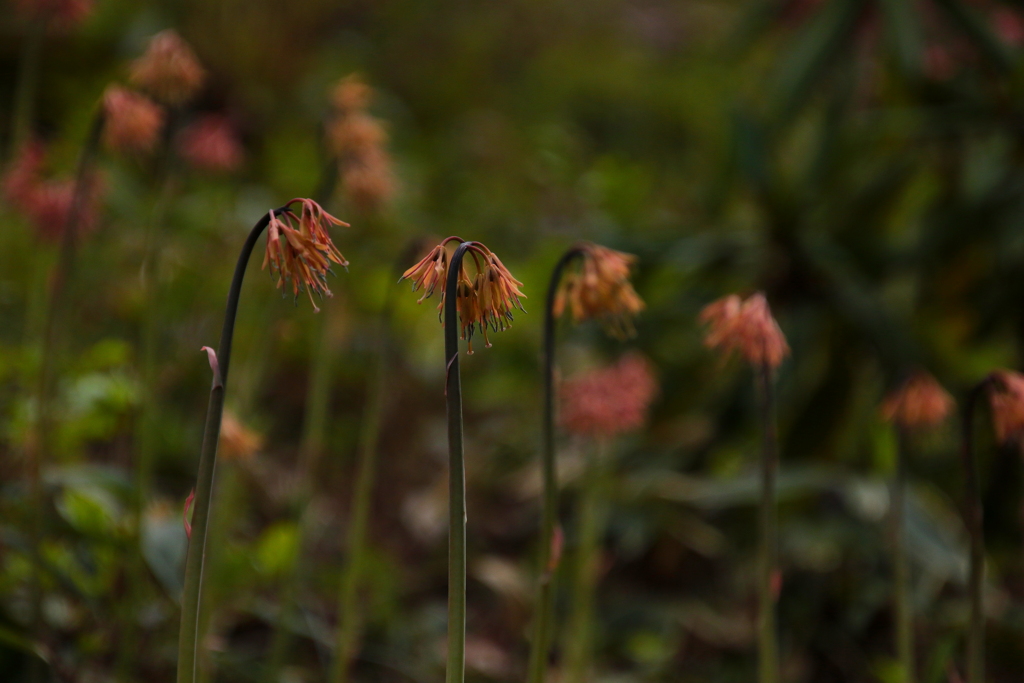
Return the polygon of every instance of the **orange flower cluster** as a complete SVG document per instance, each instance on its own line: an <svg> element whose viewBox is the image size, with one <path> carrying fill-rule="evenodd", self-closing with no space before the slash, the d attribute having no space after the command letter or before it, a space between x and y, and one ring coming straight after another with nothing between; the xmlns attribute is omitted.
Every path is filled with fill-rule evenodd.
<svg viewBox="0 0 1024 683"><path fill-rule="evenodd" d="M290 281L295 298L302 291L306 292L315 311L320 312L313 299L313 294L330 297L332 293L326 284L326 275L331 272L331 263L347 267L348 263L332 242L327 230L330 225L349 227L346 223L328 213L312 200L297 198L289 201L288 206L298 203L302 206L298 215L289 208L279 214L271 212L267 233L267 242L263 268L271 267L271 271L278 273L277 288L283 288L285 281Z"/></svg>
<svg viewBox="0 0 1024 683"><path fill-rule="evenodd" d="M148 93L162 103L173 106L183 104L194 96L204 83L206 76L205 71L189 45L174 31L169 29L161 32L151 38L147 50L131 67L130 80L132 84Z"/></svg>
<svg viewBox="0 0 1024 683"><path fill-rule="evenodd" d="M881 411L884 419L905 428L912 429L935 426L945 420L954 407L954 400L930 374L923 372L917 372L911 376L896 390L888 395L882 404Z"/></svg>
<svg viewBox="0 0 1024 683"><path fill-rule="evenodd" d="M989 397L995 435L1000 443L1024 441L1024 375L1017 372L1006 370L1000 370L991 374L988 381Z"/></svg>
<svg viewBox="0 0 1024 683"><path fill-rule="evenodd" d="M177 141L178 153L190 164L199 169L218 172L232 171L242 164L244 157L244 151L233 127L226 117L218 115L205 115L190 125L183 131Z"/></svg>
<svg viewBox="0 0 1024 683"><path fill-rule="evenodd" d="M165 116L162 108L144 96L117 85L111 85L106 90L103 97L104 118L103 133L104 141L111 149L123 153L145 153L151 151L156 144L165 121Z"/></svg>
<svg viewBox="0 0 1024 683"><path fill-rule="evenodd" d="M468 342L468 353L472 354L472 338L478 328L483 335L486 348L491 346L487 334L489 329L496 332L505 330L513 321L513 308L524 311L520 299L526 297L520 290L522 283L515 279L497 256L484 245L475 242L469 247L467 258L471 257L476 265L476 276L471 278L468 273L465 257L460 265L456 289L456 305L460 322L460 338ZM405 271L401 279L413 280L413 291L424 290L418 304L430 297L440 285L441 295L438 310L441 319L446 296L445 290L450 262L447 246L452 242L463 242L459 237L449 237L444 240L415 265Z"/></svg>
<svg viewBox="0 0 1024 683"><path fill-rule="evenodd" d="M554 316L561 316L568 306L576 323L591 319L600 319L611 334L620 339L636 334L632 320L645 306L629 281L630 270L637 260L635 256L590 243L579 244L582 258L580 270L566 274L559 286L554 305Z"/></svg>
<svg viewBox="0 0 1024 683"><path fill-rule="evenodd" d="M608 438L641 427L646 420L648 409L659 390L649 362L639 354L631 353L623 356L615 365L590 372L567 382L561 388L561 406L560 422L569 433L585 436Z"/></svg>
<svg viewBox="0 0 1024 683"><path fill-rule="evenodd" d="M772 315L766 297L761 293L756 293L745 300L736 295L726 296L706 306L700 314L700 321L710 326L704 344L709 348L720 349L727 354L738 350L751 365L776 368L789 353L789 347L784 335Z"/></svg>
<svg viewBox="0 0 1024 683"><path fill-rule="evenodd" d="M68 223L74 197L75 183L70 180L47 180L43 178L43 168L46 153L42 143L34 142L26 145L20 150L0 182L0 189L6 201L26 216L36 233L41 239L52 242L59 241ZM76 226L79 235L89 232L96 226L103 192L102 183L95 177L87 178Z"/></svg>
<svg viewBox="0 0 1024 683"><path fill-rule="evenodd" d="M331 150L338 160L342 190L349 201L363 211L374 210L387 203L394 196L394 182L391 159L386 149L387 134L380 122L366 111L373 94L372 89L354 74L341 80L334 89L331 100L335 111L332 119L327 126L327 137Z"/></svg>

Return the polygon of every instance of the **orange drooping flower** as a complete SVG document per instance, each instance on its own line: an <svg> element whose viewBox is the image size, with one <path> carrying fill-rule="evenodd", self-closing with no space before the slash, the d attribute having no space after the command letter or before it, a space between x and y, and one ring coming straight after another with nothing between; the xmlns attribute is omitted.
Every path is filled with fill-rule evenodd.
<svg viewBox="0 0 1024 683"><path fill-rule="evenodd" d="M45 241L58 242L69 222L75 191L75 183L70 180L44 180L43 175L45 149L41 143L33 142L22 147L0 182L0 188L6 201L25 215L38 236ZM96 176L85 177L75 228L79 235L88 233L96 226L104 187Z"/></svg>
<svg viewBox="0 0 1024 683"><path fill-rule="evenodd" d="M999 370L989 375L988 390L995 435L1000 443L1024 440L1024 375L1017 372L1006 370Z"/></svg>
<svg viewBox="0 0 1024 683"><path fill-rule="evenodd" d="M882 404L881 411L884 419L905 428L911 429L935 426L945 420L954 406L953 399L929 373L917 372L911 376L897 389L888 395Z"/></svg>
<svg viewBox="0 0 1024 683"><path fill-rule="evenodd" d="M219 444L221 452L225 460L242 461L248 460L262 448L263 439L261 435L245 426L232 412L225 412L222 419L220 438Z"/></svg>
<svg viewBox="0 0 1024 683"><path fill-rule="evenodd" d="M131 67L130 82L149 93L158 100L169 105L180 105L192 98L203 84L206 74L197 57L191 48L175 31L169 29L152 36L146 51Z"/></svg>
<svg viewBox="0 0 1024 683"><path fill-rule="evenodd" d="M761 293L755 293L745 300L736 295L726 296L706 306L700 314L700 321L708 325L708 332L705 338L705 345L710 348L720 349L727 354L738 350L748 362L755 366L765 365L775 369L789 353L789 347L781 330L772 315L766 297Z"/></svg>
<svg viewBox="0 0 1024 683"><path fill-rule="evenodd" d="M347 267L348 263L331 241L327 228L331 225L349 227L346 223L328 213L312 200L297 198L290 201L287 206L298 203L302 206L299 214L288 208L279 214L271 212L267 232L267 242L263 268L269 267L278 275L277 288L283 288L285 281L290 281L295 297L303 290L307 293L315 311L320 311L312 297L315 292L320 298L333 296L325 281L332 263Z"/></svg>
<svg viewBox="0 0 1024 683"><path fill-rule="evenodd" d="M581 264L578 271L566 274L559 286L554 305L554 316L559 317L568 307L576 323L591 319L599 319L614 337L623 338L634 335L633 318L646 307L629 281L631 267L636 263L638 257L591 243L583 243L577 247L581 253Z"/></svg>
<svg viewBox="0 0 1024 683"><path fill-rule="evenodd" d="M580 377L567 381L561 388L561 407L560 422L567 431L578 435L607 438L641 427L646 420L648 408L657 394L658 388L649 363L643 356L635 353L625 354L615 365L587 373Z"/></svg>
<svg viewBox="0 0 1024 683"><path fill-rule="evenodd" d="M151 151L158 140L165 118L162 108L144 96L119 86L113 85L108 87L103 96L103 107L104 111L103 134L105 143L113 150L123 153L145 153Z"/></svg>
<svg viewBox="0 0 1024 683"><path fill-rule="evenodd" d="M327 126L327 139L332 151L338 160L342 190L349 201L364 211L377 209L391 199L394 193L394 182L391 160L386 148L387 134L380 122L366 111L373 94L372 89L357 75L353 74L341 80L333 90L331 99L335 111Z"/></svg>
<svg viewBox="0 0 1024 683"><path fill-rule="evenodd" d="M242 146L233 127L225 117L218 115L206 115L184 129L177 141L178 152L190 165L203 170L224 172L234 170L240 166L244 157Z"/></svg>
<svg viewBox="0 0 1024 683"><path fill-rule="evenodd" d="M486 347L490 347L488 329L495 332L505 330L513 320L514 309L524 310L520 300L527 297L520 290L522 283L516 280L496 255L481 243L472 242L460 266L456 287L456 304L460 325L460 338L469 342L468 353L472 354L472 338L478 329L483 334ZM418 304L430 297L438 287L441 293L438 311L441 318L446 297L445 290L451 257L448 252L449 243L463 241L459 237L448 237L434 248L416 264L404 272L401 280L410 279L413 283L413 291L424 290ZM470 277L466 264L467 259L472 259L476 269L475 277Z"/></svg>

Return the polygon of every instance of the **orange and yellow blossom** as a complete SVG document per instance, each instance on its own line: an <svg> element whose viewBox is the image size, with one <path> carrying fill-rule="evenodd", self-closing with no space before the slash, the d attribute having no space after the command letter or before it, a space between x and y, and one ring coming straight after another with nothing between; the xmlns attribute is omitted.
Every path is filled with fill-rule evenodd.
<svg viewBox="0 0 1024 683"><path fill-rule="evenodd" d="M763 294L758 292L743 300L737 295L729 295L713 302L702 310L699 319L709 327L705 340L705 346L720 350L727 354L737 350L752 366L765 366L769 368L777 368L789 353L789 347L784 335L772 315L767 300Z"/></svg>
<svg viewBox="0 0 1024 683"><path fill-rule="evenodd" d="M290 207L278 215L271 211L267 232L267 242L263 268L270 267L278 276L277 287L282 289L286 280L291 283L294 297L304 290L307 294L315 311L320 311L313 299L313 294L330 297L332 293L326 284L326 276L331 270L331 262L347 268L348 262L334 245L327 231L329 225L349 227L349 224L329 214L315 202L309 199L296 198L289 202L288 206L299 202L301 209L297 215Z"/></svg>
<svg viewBox="0 0 1024 683"><path fill-rule="evenodd" d="M613 336L620 338L631 336L635 333L632 320L646 306L629 281L630 271L637 260L636 256L617 251L592 243L583 243L577 246L582 257L579 271L567 273L561 281L554 304L554 315L559 318L568 307L576 323L591 319L599 319Z"/></svg>

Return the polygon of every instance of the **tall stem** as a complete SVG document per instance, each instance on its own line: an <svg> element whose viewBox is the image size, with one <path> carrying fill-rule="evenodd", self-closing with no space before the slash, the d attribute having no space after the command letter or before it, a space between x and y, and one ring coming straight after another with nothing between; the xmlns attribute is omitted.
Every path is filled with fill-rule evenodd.
<svg viewBox="0 0 1024 683"><path fill-rule="evenodd" d="M264 215L251 230L241 250L229 291L217 360L209 401L196 486L192 522L192 534L187 553L178 654L177 683L194 683L196 676L200 607L209 513L213 489L216 453L218 445L234 328L241 288L249 259L257 241L269 223L269 215ZM282 213L287 207L274 209L274 214Z"/></svg>
<svg viewBox="0 0 1024 683"><path fill-rule="evenodd" d="M967 652L966 683L983 683L985 666L984 647L985 630L982 591L985 567L983 524L983 514L973 442L974 414L978 400L987 387L990 380L986 379L975 386L968 395L963 410L961 459L964 472L965 500L965 521L970 539L970 563L968 588L970 604L970 610Z"/></svg>
<svg viewBox="0 0 1024 683"><path fill-rule="evenodd" d="M331 683L346 683L349 677L349 670L359 642L362 620L357 600L358 589L365 574L367 550L366 536L376 471L377 449L383 412L389 343L389 329L391 297L389 288L378 324L377 335L378 342L374 368L369 385L369 394L360 433L358 471L348 532L348 559L343 571L339 596L338 627L336 650L331 676Z"/></svg>
<svg viewBox="0 0 1024 683"><path fill-rule="evenodd" d="M599 441L596 453L591 453L582 481L577 526L577 545L572 586L571 605L566 642L566 683L585 683L589 680L593 649L594 606L600 569L602 532L606 523L605 494L604 488L606 482L605 469L607 456L604 443Z"/></svg>
<svg viewBox="0 0 1024 683"><path fill-rule="evenodd" d="M446 683L463 683L465 676L466 590L466 515L462 401L459 359L459 325L457 307L457 283L463 257L473 242L463 242L455 251L450 262L445 289L444 326L446 369L446 389L449 451L449 528L448 645Z"/></svg>
<svg viewBox="0 0 1024 683"><path fill-rule="evenodd" d="M890 509L894 575L894 603L896 620L895 637L895 647L904 683L914 683L915 678L913 613L909 591L909 570L906 543L906 490L907 486L908 448L906 431L901 427L897 427L897 454L896 471L891 484L891 505Z"/></svg>
<svg viewBox="0 0 1024 683"><path fill-rule="evenodd" d="M554 562L554 543L558 509L558 488L555 453L555 419L554 376L556 345L556 322L554 308L558 287L565 268L573 259L583 253L579 248L571 248L559 260L554 267L548 289L545 307L543 349L543 410L541 463L543 483L540 560L540 567L530 655L528 667L528 683L543 683L547 669L552 636L555 567Z"/></svg>
<svg viewBox="0 0 1024 683"><path fill-rule="evenodd" d="M32 620L34 637L41 639L43 635L41 607L42 595L40 576L43 569L39 551L45 532L45 504L42 486L42 464L49 457L53 418L50 400L54 392L58 345L58 321L62 318L68 284L72 280L77 251L79 222L88 187L88 175L97 153L104 121L103 113L100 109L95 115L81 152L75 178L72 199L61 237L60 251L49 280L48 297L46 301L41 346L41 363L36 390L36 418L26 451L26 459L32 517L29 528L32 536L32 556L35 569L32 574L31 589Z"/></svg>
<svg viewBox="0 0 1024 683"><path fill-rule="evenodd" d="M759 391L763 438L761 458L761 496L759 519L758 576L757 580L758 598L758 654L759 683L775 683L778 679L778 658L775 611L775 586L777 546L777 517L776 484L778 464L778 447L776 423L776 411L772 370L766 363L755 369Z"/></svg>

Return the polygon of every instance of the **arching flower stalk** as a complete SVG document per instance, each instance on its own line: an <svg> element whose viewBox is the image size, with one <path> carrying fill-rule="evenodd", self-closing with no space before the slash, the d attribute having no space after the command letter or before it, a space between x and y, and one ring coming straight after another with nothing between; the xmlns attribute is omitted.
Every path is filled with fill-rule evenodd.
<svg viewBox="0 0 1024 683"><path fill-rule="evenodd" d="M588 242L583 242L573 246L563 254L553 269L545 305L543 349L543 385L544 389L541 462L543 487L539 574L528 670L528 683L542 683L547 670L553 632L554 576L558 564L555 556L557 532L558 489L555 457L555 398L554 383L556 322L568 309L577 323L590 319L599 319L613 336L626 337L634 331L632 320L645 306L629 282L629 272L637 257ZM578 269L566 271L578 262Z"/></svg>
<svg viewBox="0 0 1024 683"><path fill-rule="evenodd" d="M904 683L915 682L913 613L909 588L909 567L907 554L905 521L908 466L908 437L910 433L934 427L945 420L954 407L953 399L930 374L918 372L913 374L885 399L881 407L882 417L896 427L897 449L895 473L890 482L890 529L893 558L893 598L896 620L894 644Z"/></svg>
<svg viewBox="0 0 1024 683"><path fill-rule="evenodd" d="M417 264L406 270L401 279L413 280L413 290L424 289L420 302L431 296L439 283L443 286L439 308L444 328L449 457L449 542L447 683L463 683L465 676L466 574L466 515L462 404L458 340L468 341L470 354L472 337L479 329L488 347L487 330L497 331L506 329L512 322L514 309L523 310L520 299L526 296L518 289L523 285L512 276L496 255L481 243L464 241L457 236L445 239ZM476 266L476 275L471 279L463 259L468 253ZM448 256L448 244L460 242L452 255Z"/></svg>
<svg viewBox="0 0 1024 683"><path fill-rule="evenodd" d="M616 436L641 428L646 420L649 407L657 392L657 384L648 361L638 354L632 353L622 357L615 365L593 371L565 383L561 392L561 424L566 431L587 441L587 464L578 488L576 511L574 559L571 570L569 614L565 642L565 666L562 677L566 683L585 683L592 679L593 632L595 604L602 563L601 540L606 529L608 515L607 504L611 470L611 443Z"/></svg>
<svg viewBox="0 0 1024 683"><path fill-rule="evenodd" d="M776 683L778 679L778 653L775 617L776 587L779 583L777 564L777 508L776 485L778 466L778 445L774 383L775 371L789 353L789 347L783 334L771 313L767 300L763 294L757 293L744 300L736 295L729 295L708 305L700 314L700 321L709 326L704 345L728 355L737 350L755 372L755 385L758 390L762 425L761 478L761 498L759 511L757 588L758 596L758 683Z"/></svg>
<svg viewBox="0 0 1024 683"><path fill-rule="evenodd" d="M177 683L195 683L200 609L208 524L216 457L220 435L234 328L242 284L251 254L260 235L269 228L264 265L277 273L279 288L289 281L296 297L302 291L331 296L325 281L331 263L348 264L333 244L327 231L330 225L348 225L329 214L310 199L293 199L283 206L267 213L254 226L242 247L230 287L218 352L208 349L213 378L195 491L191 537L187 553L178 654ZM298 214L291 207L295 204L301 205Z"/></svg>
<svg viewBox="0 0 1024 683"><path fill-rule="evenodd" d="M964 475L965 498L964 507L964 519L970 539L970 559L968 585L970 607L965 683L985 683L985 620L983 600L983 586L985 571L985 545L983 529L983 511L974 446L974 433L975 411L980 400L987 398L990 406L993 432L999 444L1020 443L1024 440L1024 374L1007 370L996 370L976 384L967 395L963 408L961 459Z"/></svg>

